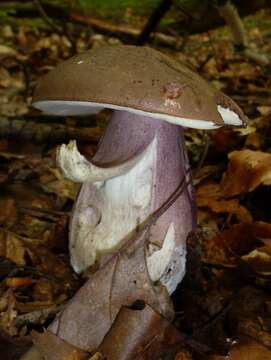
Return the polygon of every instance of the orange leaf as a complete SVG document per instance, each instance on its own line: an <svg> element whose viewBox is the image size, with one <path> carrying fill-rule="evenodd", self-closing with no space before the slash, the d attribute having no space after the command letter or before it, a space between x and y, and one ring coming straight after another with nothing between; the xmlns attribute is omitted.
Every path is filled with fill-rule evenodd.
<svg viewBox="0 0 271 360"><path fill-rule="evenodd" d="M222 233L215 236L209 239L205 239L203 243L204 256L208 262L217 263L222 263L230 265L236 264L236 258L248 254L256 248L265 240L262 240L271 238L271 224L262 222L251 222L249 223L244 223L235 225ZM242 259L246 261L246 258Z"/></svg>
<svg viewBox="0 0 271 360"><path fill-rule="evenodd" d="M12 277L7 279L6 283L8 287L14 288L22 286L30 285L34 282L33 281L31 277Z"/></svg>
<svg viewBox="0 0 271 360"><path fill-rule="evenodd" d="M203 197L198 197L197 199L197 203L198 207L206 207L213 211L215 213L224 213L235 214L237 218L240 222L249 222L253 220L252 217L247 209L243 206L238 203L238 200L234 199L230 200L218 200L213 198Z"/></svg>
<svg viewBox="0 0 271 360"><path fill-rule="evenodd" d="M270 360L271 358L271 351L267 348L253 340L249 340L245 341L242 341L233 346L228 355L226 356L219 356L215 355L208 358L208 360Z"/></svg>
<svg viewBox="0 0 271 360"><path fill-rule="evenodd" d="M222 179L221 184L221 190L224 196L228 197L233 196L252 191L261 184L266 185L271 185L271 154L258 151L247 150L235 151L229 154L229 163L228 168Z"/></svg>

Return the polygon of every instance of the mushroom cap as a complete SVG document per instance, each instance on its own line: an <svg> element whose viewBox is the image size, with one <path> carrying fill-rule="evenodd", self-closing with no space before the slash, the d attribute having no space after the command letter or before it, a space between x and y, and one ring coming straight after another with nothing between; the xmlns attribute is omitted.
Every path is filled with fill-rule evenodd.
<svg viewBox="0 0 271 360"><path fill-rule="evenodd" d="M172 59L156 50L146 47L119 45L95 48L73 57L57 66L39 82L34 93L33 106L48 113L59 115L78 115L94 113L106 108L129 111L164 120L181 125L198 128L209 128L221 126L225 124L236 125L245 125L245 116L240 108L229 98L217 90L200 76L177 61Z"/></svg>

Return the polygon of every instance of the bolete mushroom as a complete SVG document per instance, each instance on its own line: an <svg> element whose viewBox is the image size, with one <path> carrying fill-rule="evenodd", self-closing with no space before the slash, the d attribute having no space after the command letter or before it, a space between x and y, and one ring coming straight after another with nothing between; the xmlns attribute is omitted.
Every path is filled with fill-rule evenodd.
<svg viewBox="0 0 271 360"><path fill-rule="evenodd" d="M43 78L36 88L33 100L33 106L49 114L60 115L86 115L96 113L105 108L113 109L113 114L93 159L89 161L79 153L74 141L60 147L57 158L59 166L67 178L83 184L74 208L70 226L70 236L69 243L72 265L75 271L80 273L101 259L103 255L113 253L135 234L139 225L144 224L153 213L163 206L185 178L187 185L173 205L168 208L150 229L148 238L146 261L151 281L161 281L171 295L185 274L186 242L187 235L196 225L196 209L190 178L190 171L181 126L202 129L214 129L224 125L243 126L245 117L238 106L225 95L215 89L198 75L178 62L151 48L120 45L116 46L106 46L88 51L63 62Z"/></svg>

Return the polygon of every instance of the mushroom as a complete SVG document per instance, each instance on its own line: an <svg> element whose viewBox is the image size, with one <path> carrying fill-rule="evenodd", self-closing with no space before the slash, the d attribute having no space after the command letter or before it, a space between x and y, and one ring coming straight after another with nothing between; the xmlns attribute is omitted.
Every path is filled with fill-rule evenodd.
<svg viewBox="0 0 271 360"><path fill-rule="evenodd" d="M70 115L86 115L96 113L105 108L113 109L112 116L96 153L91 161L80 154L74 141L59 148L57 158L59 166L67 178L83 184L74 208L70 224L69 245L72 265L75 271L80 273L97 262L102 261L102 257L113 253L134 236L140 226L146 222L172 195L182 181L187 183L179 197L150 227L147 242L146 262L150 279L154 282L158 281L165 286L170 294L175 290L185 274L186 239L190 231L196 227L196 207L190 177L190 170L181 127L188 127L202 129L214 129L224 125L243 126L246 118L238 106L225 95L215 89L198 75L178 62L152 48L120 45L100 47L78 55L62 63L43 78L37 86L33 100L33 106L47 113L61 116Z"/></svg>

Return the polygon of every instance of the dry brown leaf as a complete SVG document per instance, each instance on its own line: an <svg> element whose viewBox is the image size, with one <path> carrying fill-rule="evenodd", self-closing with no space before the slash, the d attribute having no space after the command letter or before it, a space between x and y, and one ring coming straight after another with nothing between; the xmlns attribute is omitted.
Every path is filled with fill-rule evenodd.
<svg viewBox="0 0 271 360"><path fill-rule="evenodd" d="M59 216L53 227L46 233L46 244L49 249L52 248L57 249L66 250L68 245L68 234L69 216L68 214L64 214L60 216Z"/></svg>
<svg viewBox="0 0 271 360"><path fill-rule="evenodd" d="M198 170L198 171L195 178L194 177L193 182L194 186L199 185L204 180L210 176L216 174L220 169L221 168L220 165L206 165Z"/></svg>
<svg viewBox="0 0 271 360"><path fill-rule="evenodd" d="M254 250L262 244L263 239L271 239L271 224L262 222L251 222L247 223L237 224L222 233L208 239L205 239L202 244L204 252L204 257L207 262L214 263L222 263L228 265L236 265L238 259ZM266 263L261 266L266 266Z"/></svg>
<svg viewBox="0 0 271 360"><path fill-rule="evenodd" d="M241 136L236 132L232 129L219 129L219 130L212 132L210 132L210 137L214 146L217 151L222 152L228 152L232 151L237 148L239 148L243 141Z"/></svg>
<svg viewBox="0 0 271 360"><path fill-rule="evenodd" d="M186 351L180 351L182 352L178 352L178 353L174 359L175 360L193 360L192 355Z"/></svg>
<svg viewBox="0 0 271 360"><path fill-rule="evenodd" d="M11 288L16 288L18 287L32 285L33 283L33 279L30 277L11 277L6 280L6 285Z"/></svg>
<svg viewBox="0 0 271 360"><path fill-rule="evenodd" d="M115 360L130 360L134 359L149 360L156 359L161 352L165 353L167 349L179 343L183 342L183 335L167 320L146 304L143 310L133 310L128 308L122 307L117 316L111 328L103 340L98 350L104 355L106 359ZM189 360L189 357L183 358L183 360Z"/></svg>
<svg viewBox="0 0 271 360"><path fill-rule="evenodd" d="M45 310L53 305L51 301L31 301L23 303L24 302L19 302L17 301L16 305L16 309L21 313L27 313L35 311L40 311Z"/></svg>
<svg viewBox="0 0 271 360"><path fill-rule="evenodd" d="M17 52L16 50L8 46L4 45L0 45L0 58L8 57L12 57L16 56Z"/></svg>
<svg viewBox="0 0 271 360"><path fill-rule="evenodd" d="M36 238L43 239L44 232L51 228L54 225L43 218L35 216L36 215L26 210L30 209L35 208L43 210L44 209L48 211L51 209L56 210L59 203L55 196L46 194L43 193L37 183L26 183L16 182L8 185L7 190L10 194L16 201L17 208L19 215L16 223L14 227L13 226L13 231L20 235L24 236L28 238Z"/></svg>
<svg viewBox="0 0 271 360"><path fill-rule="evenodd" d="M34 238L39 239L44 242L45 242L46 238L46 233L50 230L51 224L47 221L43 219L41 219L35 216L30 215L26 213L21 212L20 215L19 220L13 228L15 232L27 238L33 239Z"/></svg>
<svg viewBox="0 0 271 360"><path fill-rule="evenodd" d="M10 260L12 261L19 266L23 266L25 263L25 248L23 244L19 238L16 234L9 231L6 231L0 230L0 256L5 257Z"/></svg>
<svg viewBox="0 0 271 360"><path fill-rule="evenodd" d="M15 204L15 200L13 197L9 196L4 196L0 198L0 224L5 226L3 227L8 228L14 224L17 218L17 212Z"/></svg>
<svg viewBox="0 0 271 360"><path fill-rule="evenodd" d="M45 278L39 278L33 288L33 299L37 301L46 301L51 302L53 301L54 293L54 287L52 283L52 282Z"/></svg>
<svg viewBox="0 0 271 360"><path fill-rule="evenodd" d="M239 222L249 222L253 220L251 215L247 208L239 204L239 200L235 199L227 200L222 198L221 190L220 185L212 181L206 181L198 185L196 193L196 199L198 208L206 208L210 209L214 213L228 213L230 217L231 215L235 215Z"/></svg>
<svg viewBox="0 0 271 360"><path fill-rule="evenodd" d="M43 334L33 331L32 332L32 336L33 342L40 355L47 360L85 360L89 359L90 354L77 348L66 342L49 331L45 331Z"/></svg>
<svg viewBox="0 0 271 360"><path fill-rule="evenodd" d="M144 243L141 242L145 239L142 237L132 244L136 247L133 254L126 254L127 249L115 254L107 264L93 274L87 282L79 290L65 309L55 321L50 325L49 330L58 334L63 339L69 342L75 346L85 350L94 350L100 345L102 340L111 327L121 307L132 305L136 300L140 300L148 304L158 312L166 317L171 319L173 315L171 302L166 291L162 288L154 285L150 282L146 267Z"/></svg>
<svg viewBox="0 0 271 360"><path fill-rule="evenodd" d="M8 306L9 298L14 296L12 295L14 295L12 290L10 289L9 289L0 296L0 312L2 312L6 311L6 310Z"/></svg>
<svg viewBox="0 0 271 360"><path fill-rule="evenodd" d="M0 348L1 360L20 359L20 356L26 352L27 350L31 345L31 340L30 336L22 337L24 336L17 337L11 336L1 331L0 334ZM34 359L32 360L36 360L38 359Z"/></svg>
<svg viewBox="0 0 271 360"><path fill-rule="evenodd" d="M266 276L271 275L271 244L267 244L269 245L263 246L253 250L247 254L242 256L242 259L248 263L253 269L256 273L261 274Z"/></svg>
<svg viewBox="0 0 271 360"><path fill-rule="evenodd" d="M0 66L0 88L5 88L9 91L14 91L16 92L20 90L24 89L24 77L22 73L18 74L12 76L9 72L9 71L4 68L1 68ZM0 57L1 59L1 55L0 53ZM1 49L1 44L0 47Z"/></svg>
<svg viewBox="0 0 271 360"><path fill-rule="evenodd" d="M104 360L102 354L98 352L97 351L94 355L89 358L89 360Z"/></svg>
<svg viewBox="0 0 271 360"><path fill-rule="evenodd" d="M233 80L237 80L241 78L244 79L252 81L257 79L260 75L260 69L254 65L254 64L242 61L243 62L230 62L229 67L220 73L220 76L232 79Z"/></svg>
<svg viewBox="0 0 271 360"><path fill-rule="evenodd" d="M0 230L0 256L7 258L19 266L24 266L26 263L26 253L31 260L33 266L44 272L62 280L62 286L70 286L75 281L68 263L67 265L60 257L49 250L47 248L43 242L36 239L23 238L9 231Z"/></svg>
<svg viewBox="0 0 271 360"><path fill-rule="evenodd" d="M271 114L271 106L266 106L262 105L264 106L258 106L257 109L261 115L266 116Z"/></svg>
<svg viewBox="0 0 271 360"><path fill-rule="evenodd" d="M259 132L256 132L249 134L246 139L245 143L245 147L247 147L252 148L256 150L260 150L260 149L262 145L262 137L260 133Z"/></svg>
<svg viewBox="0 0 271 360"><path fill-rule="evenodd" d="M271 358L271 352L269 349L257 342L249 339L245 341L245 340L238 342L234 345L227 356L223 356L215 355L209 357L208 360L270 360Z"/></svg>
<svg viewBox="0 0 271 360"><path fill-rule="evenodd" d="M62 309L64 305L55 305L57 304L50 305L45 308L40 307L40 303L36 304L36 308L24 313L21 311L26 309L20 305L22 305L22 303L17 302L16 309L17 307L20 312L15 321L15 325L21 330L24 330L25 326L29 325L31 326L33 325L44 326L48 320L49 319L57 315L58 312ZM34 305L33 301L31 305ZM31 307L34 308L34 306Z"/></svg>
<svg viewBox="0 0 271 360"><path fill-rule="evenodd" d="M60 257L55 254L51 252L44 246L27 246L27 252L30 257L32 261L33 265L40 269L47 274L51 274L63 281L69 279L70 281L72 277L72 273L69 265L64 262Z"/></svg>
<svg viewBox="0 0 271 360"><path fill-rule="evenodd" d="M0 301L0 308L1 306L0 314L0 328L6 332L9 335L13 336L18 335L16 326L15 325L15 319L17 315L15 295L11 289L9 289L1 296Z"/></svg>
<svg viewBox="0 0 271 360"><path fill-rule="evenodd" d="M244 286L234 294L231 303L231 305L227 314L227 326L229 326L230 332L235 335L236 339L244 336L259 342L263 345L271 348L270 319L270 309L269 305L271 300L270 296L267 292L252 286Z"/></svg>
<svg viewBox="0 0 271 360"><path fill-rule="evenodd" d="M229 163L228 168L222 179L221 184L221 191L223 195L228 197L233 196L252 191L261 184L266 185L271 185L271 154L258 151L247 150L235 151L229 154Z"/></svg>
<svg viewBox="0 0 271 360"><path fill-rule="evenodd" d="M24 159L24 155L18 154L7 152L1 151L0 154L0 156L8 160L13 159L21 160Z"/></svg>
<svg viewBox="0 0 271 360"><path fill-rule="evenodd" d="M9 184L8 189L9 193L14 197L19 207L35 207L43 209L56 209L56 201L54 197L43 193L40 189L39 185L35 182L29 182L25 183L19 182Z"/></svg>
<svg viewBox="0 0 271 360"><path fill-rule="evenodd" d="M197 206L201 208L201 207L205 207L209 208L212 212L217 213L227 213L230 215L236 215L238 221L241 222L249 222L253 220L253 219L250 213L247 209L247 208L239 204L238 200L234 199L230 200L218 200L211 197L212 198L206 197L197 197Z"/></svg>
<svg viewBox="0 0 271 360"><path fill-rule="evenodd" d="M271 343L271 336L270 332L269 323L268 324L269 319L264 320L266 319L261 318L261 316L256 313L254 318L243 319L239 321L238 328L238 332L243 335L248 336L258 341L265 346L269 347L270 349ZM258 310L258 314L260 314L261 310ZM262 324L265 322L267 324ZM266 327L263 325L267 325Z"/></svg>
<svg viewBox="0 0 271 360"><path fill-rule="evenodd" d="M75 200L75 199L80 188L80 184L76 183L73 182L67 179L62 175L58 169L52 168L51 167L50 172L51 173L46 173L41 176L40 180L42 187L45 192L53 193L60 197L69 198L67 199Z"/></svg>
<svg viewBox="0 0 271 360"><path fill-rule="evenodd" d="M210 198L214 198L218 199L222 197L220 188L219 184L216 183L212 181L206 181L198 186L196 192L197 198L202 198L206 197Z"/></svg>

